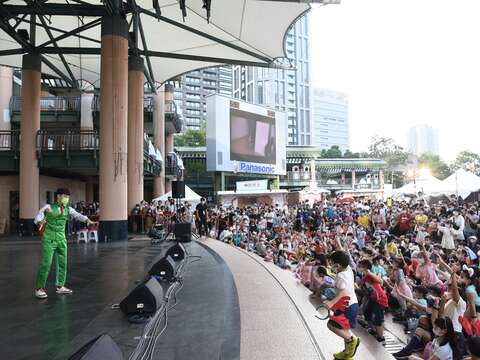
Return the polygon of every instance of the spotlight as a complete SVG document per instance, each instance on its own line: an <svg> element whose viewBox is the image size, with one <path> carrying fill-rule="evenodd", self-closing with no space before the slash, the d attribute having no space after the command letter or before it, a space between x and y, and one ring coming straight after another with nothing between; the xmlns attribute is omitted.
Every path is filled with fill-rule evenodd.
<svg viewBox="0 0 480 360"><path fill-rule="evenodd" d="M211 15L211 0L203 0L203 7L206 11L207 17L207 21L208 23Z"/></svg>
<svg viewBox="0 0 480 360"><path fill-rule="evenodd" d="M183 21L185 21L185 17L187 16L186 7L186 0L179 0L180 9L182 10Z"/></svg>
<svg viewBox="0 0 480 360"><path fill-rule="evenodd" d="M153 0L153 7L155 10L155 12L158 18L161 16L161 11L158 0Z"/></svg>

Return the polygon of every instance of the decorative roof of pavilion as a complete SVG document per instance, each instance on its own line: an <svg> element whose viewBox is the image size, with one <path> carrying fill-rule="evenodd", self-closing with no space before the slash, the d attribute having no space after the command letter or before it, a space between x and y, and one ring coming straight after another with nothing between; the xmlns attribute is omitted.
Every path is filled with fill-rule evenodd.
<svg viewBox="0 0 480 360"><path fill-rule="evenodd" d="M318 171L333 173L341 171L363 171L384 169L388 166L385 161L380 159L366 158L343 158L331 159L321 158L320 155L321 151L317 148L309 148L287 147L287 164L300 164L305 163L307 166L313 157L316 161L316 167ZM176 148L183 158L194 159L194 158L201 159L206 158L206 147L178 147Z"/></svg>

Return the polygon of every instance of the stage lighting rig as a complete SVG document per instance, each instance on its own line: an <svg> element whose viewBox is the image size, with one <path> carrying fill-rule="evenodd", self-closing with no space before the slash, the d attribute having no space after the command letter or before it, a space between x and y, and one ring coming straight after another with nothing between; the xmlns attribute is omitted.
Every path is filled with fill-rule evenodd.
<svg viewBox="0 0 480 360"><path fill-rule="evenodd" d="M210 19L211 13L211 0L203 0L203 9L207 10L206 11L207 19L208 24Z"/></svg>
<svg viewBox="0 0 480 360"><path fill-rule="evenodd" d="M161 10L159 5L159 1L157 0L153 0L153 7L155 11L157 17L158 17L159 19L162 14L161 15Z"/></svg>
<svg viewBox="0 0 480 360"><path fill-rule="evenodd" d="M186 0L179 0L179 5L182 12L183 20L184 22L185 20L186 15L187 17L186 6Z"/></svg>

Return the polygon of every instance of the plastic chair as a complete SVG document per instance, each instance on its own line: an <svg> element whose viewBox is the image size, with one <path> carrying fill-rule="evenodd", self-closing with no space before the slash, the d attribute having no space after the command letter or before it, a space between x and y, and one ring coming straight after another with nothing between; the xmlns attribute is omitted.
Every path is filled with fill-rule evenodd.
<svg viewBox="0 0 480 360"><path fill-rule="evenodd" d="M83 242L87 243L88 241L88 230L84 229L77 231L77 243Z"/></svg>
<svg viewBox="0 0 480 360"><path fill-rule="evenodd" d="M88 233L88 242L93 242L91 241L98 243L98 231L96 230L90 230Z"/></svg>

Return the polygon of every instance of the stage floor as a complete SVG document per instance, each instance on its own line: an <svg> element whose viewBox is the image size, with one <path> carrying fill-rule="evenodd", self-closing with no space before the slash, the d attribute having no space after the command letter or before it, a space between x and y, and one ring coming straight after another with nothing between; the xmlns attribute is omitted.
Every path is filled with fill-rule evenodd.
<svg viewBox="0 0 480 360"><path fill-rule="evenodd" d="M33 295L35 278L40 254L40 241L0 241L0 285L2 289L0 299L0 359L19 359L40 360L65 359L89 340L103 333L109 333L120 347L126 360L136 346L144 325L129 324L120 310L111 310L112 304L119 303L145 275L152 264L163 256L172 243L153 246L147 241L132 241L125 243L69 244L67 285L75 291L72 296L57 296L54 290L54 271L50 275L47 288L49 298L45 300L36 300ZM177 296L178 303L168 314L168 327L159 339L154 358L163 359L187 359L210 360L214 358L238 359L240 345L240 317L235 285L229 270L221 258L196 242L185 245L190 255L199 255L203 258L189 264L184 275L184 286Z"/></svg>
<svg viewBox="0 0 480 360"><path fill-rule="evenodd" d="M315 318L315 305L309 297L309 290L295 280L292 273L265 262L257 256L213 239L205 239L186 244L187 251L191 255L183 279L184 286L177 296L177 303L168 313L168 325L160 337L155 348L153 359L184 360L256 360L309 360L328 359L343 346L341 341L329 332L325 322ZM48 290L49 298L43 301L33 298L34 284L40 253L40 241L0 241L0 284L2 291L0 297L0 359L57 360L66 359L88 341L104 332L111 335L127 359L138 344L144 325L130 324L120 310L113 310L110 306L119 302L143 279L153 263L160 259L173 242L152 246L149 241L136 240L123 243L69 244L69 270L67 283L75 292L70 296L57 296L54 291L54 273L50 274ZM384 348L361 328L355 331L363 340L355 359L394 359L390 354L400 345L393 340Z"/></svg>

